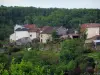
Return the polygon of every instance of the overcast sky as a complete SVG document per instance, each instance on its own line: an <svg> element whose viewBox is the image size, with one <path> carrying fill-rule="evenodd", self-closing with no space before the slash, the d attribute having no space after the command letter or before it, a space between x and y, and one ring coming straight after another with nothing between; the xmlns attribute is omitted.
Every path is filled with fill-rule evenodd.
<svg viewBox="0 0 100 75"><path fill-rule="evenodd" d="M54 7L61 8L99 8L100 10L100 0L0 0L0 5L11 6L31 6L35 7L48 8L52 7L53 9Z"/></svg>

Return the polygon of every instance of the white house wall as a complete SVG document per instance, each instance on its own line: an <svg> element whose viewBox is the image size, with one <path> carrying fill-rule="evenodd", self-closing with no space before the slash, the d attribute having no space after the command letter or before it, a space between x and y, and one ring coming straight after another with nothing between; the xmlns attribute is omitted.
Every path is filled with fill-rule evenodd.
<svg viewBox="0 0 100 75"><path fill-rule="evenodd" d="M38 32L36 35L37 38L40 38L40 34Z"/></svg>
<svg viewBox="0 0 100 75"><path fill-rule="evenodd" d="M14 33L10 35L10 42L12 42L16 40L16 38L15 33Z"/></svg>
<svg viewBox="0 0 100 75"><path fill-rule="evenodd" d="M37 33L35 32L29 32L30 36L31 41L32 40L36 38L37 38Z"/></svg>
<svg viewBox="0 0 100 75"><path fill-rule="evenodd" d="M96 28L87 28L87 39L92 37L96 35L99 35L99 27L94 27Z"/></svg>
<svg viewBox="0 0 100 75"><path fill-rule="evenodd" d="M26 37L30 37L29 33L27 32L29 31L17 31L15 32L16 38L16 40Z"/></svg>

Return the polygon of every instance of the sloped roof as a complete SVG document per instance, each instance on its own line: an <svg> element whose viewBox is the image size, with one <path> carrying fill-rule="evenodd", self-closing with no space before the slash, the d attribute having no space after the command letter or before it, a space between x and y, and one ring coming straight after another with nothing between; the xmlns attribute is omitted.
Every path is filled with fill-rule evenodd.
<svg viewBox="0 0 100 75"><path fill-rule="evenodd" d="M39 33L40 32L40 28L37 28L29 30L29 32L38 32Z"/></svg>
<svg viewBox="0 0 100 75"><path fill-rule="evenodd" d="M49 34L53 32L54 31L59 31L60 29L64 29L62 30L66 29L67 30L66 28L61 26L57 27L45 26L41 28L41 32L42 34L46 33L44 34Z"/></svg>
<svg viewBox="0 0 100 75"><path fill-rule="evenodd" d="M43 28L42 26L40 30L42 31L48 28L49 27L51 26L43 26Z"/></svg>
<svg viewBox="0 0 100 75"><path fill-rule="evenodd" d="M43 28L41 34L51 34L54 30L54 28L49 26L47 26Z"/></svg>
<svg viewBox="0 0 100 75"><path fill-rule="evenodd" d="M91 28L96 27L100 27L100 24L98 23L85 23L87 24L83 24L82 23L81 28Z"/></svg>
<svg viewBox="0 0 100 75"><path fill-rule="evenodd" d="M28 24L23 26L26 28L32 29L37 28L35 24Z"/></svg>
<svg viewBox="0 0 100 75"><path fill-rule="evenodd" d="M28 31L30 29L24 28L19 28L14 31Z"/></svg>

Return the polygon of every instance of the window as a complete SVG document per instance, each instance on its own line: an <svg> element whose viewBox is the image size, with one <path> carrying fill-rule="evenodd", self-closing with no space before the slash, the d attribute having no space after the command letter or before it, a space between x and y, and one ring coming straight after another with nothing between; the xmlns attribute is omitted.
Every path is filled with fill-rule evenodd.
<svg viewBox="0 0 100 75"><path fill-rule="evenodd" d="M32 35L29 36L32 37Z"/></svg>

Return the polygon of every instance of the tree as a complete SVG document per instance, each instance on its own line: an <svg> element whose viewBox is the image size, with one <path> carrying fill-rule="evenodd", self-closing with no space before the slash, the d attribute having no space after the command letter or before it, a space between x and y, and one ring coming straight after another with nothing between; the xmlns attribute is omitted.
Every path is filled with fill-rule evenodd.
<svg viewBox="0 0 100 75"><path fill-rule="evenodd" d="M76 65L75 61L73 60L71 60L67 65L68 72L69 71L71 71L75 69Z"/></svg>
<svg viewBox="0 0 100 75"><path fill-rule="evenodd" d="M52 41L58 42L59 38L59 36L58 36L56 31L53 31L52 34Z"/></svg>
<svg viewBox="0 0 100 75"><path fill-rule="evenodd" d="M13 33L13 29L12 27L16 24L31 24L33 23L37 25L38 26L43 26L47 25L54 26L58 26L62 25L68 28L76 28L80 25L78 24L87 23L92 23L90 22L94 23L92 22L100 23L100 17L99 13L100 15L100 10L98 9L65 9L53 8L49 8L47 9L43 8L27 7L12 7L0 6L0 36L1 34L0 40L3 40L7 38L8 36L9 38L9 35Z"/></svg>
<svg viewBox="0 0 100 75"><path fill-rule="evenodd" d="M14 59L13 59L11 64L10 69L9 71L5 70L4 71L2 74L3 75L9 75L7 74L14 75L46 75L48 74L44 73L44 68L38 65L33 66L31 62L22 60L20 63L18 63L14 62Z"/></svg>

